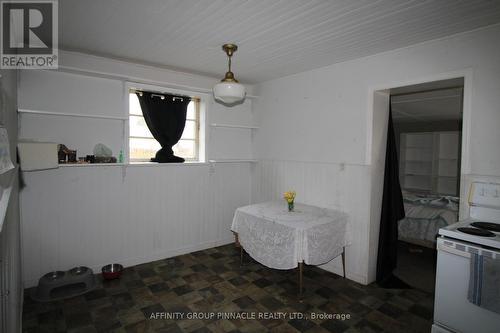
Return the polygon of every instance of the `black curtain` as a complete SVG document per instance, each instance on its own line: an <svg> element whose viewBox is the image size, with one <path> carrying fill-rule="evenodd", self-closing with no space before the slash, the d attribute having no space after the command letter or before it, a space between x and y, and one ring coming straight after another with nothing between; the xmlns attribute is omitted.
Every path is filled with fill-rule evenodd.
<svg viewBox="0 0 500 333"><path fill-rule="evenodd" d="M379 285L389 288L393 287L397 288L408 287L405 283L396 278L392 273L396 266L397 262L398 232L398 221L405 217L402 193L399 181L399 171L398 156L392 119L391 102L389 102L389 113L386 154L382 205L379 238L377 266L377 274L376 278Z"/></svg>
<svg viewBox="0 0 500 333"><path fill-rule="evenodd" d="M174 155L172 148L179 140L181 137L185 126L187 107L190 101L189 97L179 97L174 95L164 94L159 95L151 92L136 93L137 94L145 121L154 138L159 142L162 148L156 154L150 161L162 163L177 163L184 162L184 158L180 157Z"/></svg>

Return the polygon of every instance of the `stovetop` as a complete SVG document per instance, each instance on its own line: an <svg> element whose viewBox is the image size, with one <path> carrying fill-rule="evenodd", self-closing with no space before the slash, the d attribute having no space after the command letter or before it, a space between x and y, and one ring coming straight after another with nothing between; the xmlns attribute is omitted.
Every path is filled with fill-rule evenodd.
<svg viewBox="0 0 500 333"><path fill-rule="evenodd" d="M485 222L481 221L476 221L478 222L472 222L471 225L472 227L490 231L495 232L500 232L500 223Z"/></svg>
<svg viewBox="0 0 500 333"><path fill-rule="evenodd" d="M493 234L493 236L482 236L469 234L461 231L459 229L465 230L469 228L473 228L478 229L471 223L478 222L484 222L474 219L467 219L448 226L443 228L439 229L439 235L447 237L465 241L475 244L491 247L496 249L500 249L500 232L495 232L493 229L488 232Z"/></svg>
<svg viewBox="0 0 500 333"><path fill-rule="evenodd" d="M470 227L459 227L456 229L460 232L472 235L484 237L495 237L495 235L494 233L487 230L475 227L474 228L474 224L471 224Z"/></svg>
<svg viewBox="0 0 500 333"><path fill-rule="evenodd" d="M483 222L496 223L500 224L500 183L477 181L473 181L470 186L469 192L467 196L467 202L469 209L468 214L469 218L443 228L439 229L439 235L449 238L466 241L478 245L486 246L500 250L500 232L493 230L488 230L494 233L494 237L490 237L477 235L472 235L461 231L457 228L475 228L478 224L472 225L473 222Z"/></svg>

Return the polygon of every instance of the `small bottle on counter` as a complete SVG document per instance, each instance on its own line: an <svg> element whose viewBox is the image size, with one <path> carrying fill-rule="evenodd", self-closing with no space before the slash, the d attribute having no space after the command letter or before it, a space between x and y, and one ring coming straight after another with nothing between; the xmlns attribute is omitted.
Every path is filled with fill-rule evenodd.
<svg viewBox="0 0 500 333"><path fill-rule="evenodd" d="M123 150L120 150L118 159L118 163L124 163L124 159Z"/></svg>

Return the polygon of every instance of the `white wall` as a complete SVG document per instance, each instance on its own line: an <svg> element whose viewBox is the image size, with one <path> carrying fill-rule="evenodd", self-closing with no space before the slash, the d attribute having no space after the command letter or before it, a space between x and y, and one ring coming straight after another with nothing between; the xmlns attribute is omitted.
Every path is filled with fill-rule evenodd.
<svg viewBox="0 0 500 333"><path fill-rule="evenodd" d="M94 67L82 67L91 60L98 60L91 64L98 65L104 62L108 70L120 62L89 56L84 57L80 54L64 53L68 63L76 57L81 63L82 68L78 71L73 68L69 72L63 62L62 71L46 70L22 70L20 81L19 106L21 110L106 116L119 118L128 117L128 111L126 101L128 97L127 84L143 83L150 79L153 86L164 87L165 92L170 89L179 90L171 87L182 87L201 97L206 107L206 137L207 159L252 159L251 131L238 129L212 128L210 123L224 123L236 125L250 125L254 123L252 109L252 100L248 97L243 104L228 108L214 101L211 93L207 93L207 81L214 83L217 79L210 80L204 77L194 77L190 86L185 85L179 86L169 80L170 71L165 71L163 81L157 81L157 72L151 78L150 68L129 63L127 69L133 68L148 69L140 73L133 73L142 77L128 76L123 73L111 73L96 75ZM102 119L20 113L20 129L19 138L23 140L33 140L63 143L71 149L76 149L78 157L92 154L95 144L103 143L112 149L116 157L121 149L127 154L124 136L124 121L114 119ZM176 80L179 74L174 72ZM182 83L190 83L183 79Z"/></svg>
<svg viewBox="0 0 500 333"><path fill-rule="evenodd" d="M368 57L338 64L266 82L255 86L259 99L255 101L254 108L260 128L255 137L255 156L268 162L262 163L255 179L256 184L266 183L266 174L283 181L265 187L256 185L254 197L275 198L283 191L322 165L331 165L321 177L336 187L305 182L298 191L297 200L341 208L351 215L354 231L353 245L347 250L347 276L360 282L367 283L373 281L375 273L377 231L370 227L370 221L378 223L380 212L369 207L379 201L371 198L372 178L381 176L371 174L372 157L373 97L374 90L395 87L458 76L470 73L465 82L467 98L465 107L470 111L471 119L464 140L469 140L469 157L462 169L466 175L485 175L500 176L500 151L496 148L500 142L500 93L500 45L498 41L500 25L491 27ZM304 165L299 175L288 172L298 164ZM345 176L340 172L342 168L351 174Z"/></svg>
<svg viewBox="0 0 500 333"><path fill-rule="evenodd" d="M127 116L123 101L124 88L122 81L47 70L22 70L21 75L19 99L20 103L19 108L28 110L121 117ZM63 116L54 116L20 113L20 139L32 139L65 144L68 148L77 150L78 157L92 154L95 143L103 143L112 149L114 156L118 156L120 150L124 149L123 134L123 121L110 119L79 118Z"/></svg>
<svg viewBox="0 0 500 333"><path fill-rule="evenodd" d="M217 127L211 127L210 124L222 124L252 126L255 122L252 107L253 100L249 99L245 99L244 103L228 108L218 103L212 101L209 107L210 111L207 118L208 125L208 137L206 138L208 143L208 160L213 159L249 159L253 158L252 144L253 136L252 130L248 129Z"/></svg>
<svg viewBox="0 0 500 333"><path fill-rule="evenodd" d="M172 165L137 165L125 167L119 166L63 167L53 170L25 173L24 178L26 186L21 193L24 269L25 286L36 285L39 277L52 270L66 270L78 265L89 266L98 272L103 265L116 262L129 266L228 243L234 241L230 228L234 210L239 206L248 204L250 200L249 181L249 163L234 164L217 164L214 171L208 164Z"/></svg>
<svg viewBox="0 0 500 333"><path fill-rule="evenodd" d="M55 170L24 173L25 188L21 191L24 279L26 287L35 285L42 274L57 269L65 270L78 265L86 265L96 270L105 264L115 262L131 265L168 257L234 241L229 230L235 208L250 203L252 167L248 162L217 164L189 164L109 166L65 166ZM207 159L249 159L253 157L250 130L212 128L209 123L227 123L237 125L250 125L254 123L251 98L235 108L228 108L214 101L209 89L218 79L171 71L75 53L61 52L61 70L21 70L19 108L42 111L101 115L122 117L128 114L124 103L127 82L155 85L175 90L192 91L206 102L206 139ZM122 121L54 116L21 114L19 138L63 143L72 149L77 149L79 156L90 154L95 144L101 142L109 146L116 156L125 146Z"/></svg>
<svg viewBox="0 0 500 333"><path fill-rule="evenodd" d="M284 191L292 189L297 192L296 202L298 202L341 210L349 214L352 225L352 232L354 245L346 249L346 267L347 277L356 281L364 281L365 277L359 269L359 262L363 259L355 247L360 242L367 245L369 234L366 230L367 226L361 222L359 216L368 216L370 207L365 203L369 202L370 194L366 189L366 184L370 182L370 170L364 166L351 164L307 161L299 161L263 159L257 163L254 180L252 199L256 202L261 202L273 200L281 200ZM339 257L324 267L342 276L342 265Z"/></svg>

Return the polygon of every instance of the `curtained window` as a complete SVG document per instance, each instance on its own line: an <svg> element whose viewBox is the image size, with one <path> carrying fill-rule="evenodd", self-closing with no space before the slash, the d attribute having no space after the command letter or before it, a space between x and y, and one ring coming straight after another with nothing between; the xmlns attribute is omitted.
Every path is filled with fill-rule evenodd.
<svg viewBox="0 0 500 333"><path fill-rule="evenodd" d="M180 138L172 147L173 155L187 161L199 161L199 153L200 101L196 99L182 101L178 98L172 99L172 95L151 93L145 92L140 96L131 91L129 95L129 153L130 161L135 162L155 160L157 153L163 149L161 142L164 137L162 137L164 131L170 131L169 135L172 135L173 128L167 122L171 122L174 127L180 126L181 133ZM142 107L154 109L154 111L163 113L172 112L182 113L182 109L185 108L185 123L177 117L149 119L150 125L145 117L145 111ZM164 126L158 126L158 132L153 134L150 128L151 121L161 122ZM182 162L182 160L167 157L156 162ZM141 105L141 98L148 98L143 100ZM171 100L166 101L167 97ZM173 140L170 136L168 139Z"/></svg>

